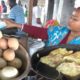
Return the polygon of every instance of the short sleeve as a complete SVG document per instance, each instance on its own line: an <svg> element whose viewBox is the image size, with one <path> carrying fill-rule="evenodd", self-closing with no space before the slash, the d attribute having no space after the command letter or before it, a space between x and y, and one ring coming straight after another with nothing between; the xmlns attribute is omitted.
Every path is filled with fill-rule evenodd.
<svg viewBox="0 0 80 80"><path fill-rule="evenodd" d="M13 7L10 12L8 18L13 19L16 23L23 24L25 23L25 20L23 8L18 5L17 5Z"/></svg>
<svg viewBox="0 0 80 80"><path fill-rule="evenodd" d="M15 14L13 10L11 10L8 16L8 18L13 19L15 19Z"/></svg>

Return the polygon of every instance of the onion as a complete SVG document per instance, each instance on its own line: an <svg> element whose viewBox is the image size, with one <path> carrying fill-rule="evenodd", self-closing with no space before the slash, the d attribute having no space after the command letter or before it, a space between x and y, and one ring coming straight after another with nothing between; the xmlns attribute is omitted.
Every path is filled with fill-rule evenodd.
<svg viewBox="0 0 80 80"><path fill-rule="evenodd" d="M14 60L15 56L15 54L14 50L10 49L8 49L3 52L3 57L5 60L10 61Z"/></svg>
<svg viewBox="0 0 80 80"><path fill-rule="evenodd" d="M18 74L18 70L16 68L9 66L5 67L1 70L1 79L3 80L7 80L13 78L15 78Z"/></svg>
<svg viewBox="0 0 80 80"><path fill-rule="evenodd" d="M9 48L14 49L12 50L17 50L19 46L19 44L18 39L14 38L8 38L8 44Z"/></svg>
<svg viewBox="0 0 80 80"><path fill-rule="evenodd" d="M7 49L8 45L7 44L7 40L5 38L1 38L0 41L0 48L3 49Z"/></svg>

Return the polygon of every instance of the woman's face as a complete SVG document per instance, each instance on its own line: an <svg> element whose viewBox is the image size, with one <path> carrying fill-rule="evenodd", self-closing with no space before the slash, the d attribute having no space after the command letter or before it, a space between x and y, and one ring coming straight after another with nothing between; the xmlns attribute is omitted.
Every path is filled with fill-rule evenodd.
<svg viewBox="0 0 80 80"><path fill-rule="evenodd" d="M80 31L80 10L75 10L77 11L73 11L71 18L70 18L68 23L69 25L70 30L78 32L76 31Z"/></svg>

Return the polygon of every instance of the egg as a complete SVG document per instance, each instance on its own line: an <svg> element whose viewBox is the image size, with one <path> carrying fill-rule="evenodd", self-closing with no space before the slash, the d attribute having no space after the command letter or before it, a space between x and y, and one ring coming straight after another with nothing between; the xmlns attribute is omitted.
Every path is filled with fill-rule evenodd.
<svg viewBox="0 0 80 80"><path fill-rule="evenodd" d="M7 64L6 60L5 60L2 58L0 58L0 69L6 66Z"/></svg>
<svg viewBox="0 0 80 80"><path fill-rule="evenodd" d="M7 66L2 69L0 75L1 73L1 80L11 80L11 79L16 77L18 75L19 71L15 68L10 66Z"/></svg>
<svg viewBox="0 0 80 80"><path fill-rule="evenodd" d="M2 53L3 53L2 49L0 49L0 57L2 57Z"/></svg>
<svg viewBox="0 0 80 80"><path fill-rule="evenodd" d="M1 38L0 41L0 48L3 49L7 49L8 46L7 41L5 38Z"/></svg>
<svg viewBox="0 0 80 80"><path fill-rule="evenodd" d="M22 61L18 58L16 58L12 61L8 62L8 65L11 66L18 68L17 69L21 68L22 64Z"/></svg>
<svg viewBox="0 0 80 80"><path fill-rule="evenodd" d="M14 49L12 50L17 50L19 46L19 42L18 39L14 38L8 38L8 44L9 48Z"/></svg>
<svg viewBox="0 0 80 80"><path fill-rule="evenodd" d="M0 38L4 37L3 36L2 31L0 31Z"/></svg>
<svg viewBox="0 0 80 80"><path fill-rule="evenodd" d="M8 61L10 61L14 60L15 56L15 51L11 49L8 49L4 51L3 54L3 58Z"/></svg>

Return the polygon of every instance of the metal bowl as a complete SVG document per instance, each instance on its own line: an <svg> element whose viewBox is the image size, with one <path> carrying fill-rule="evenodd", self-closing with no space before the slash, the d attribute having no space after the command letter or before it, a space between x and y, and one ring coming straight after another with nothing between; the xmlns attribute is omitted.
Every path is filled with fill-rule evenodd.
<svg viewBox="0 0 80 80"><path fill-rule="evenodd" d="M22 62L22 65L20 69L19 70L19 75L17 77L10 79L7 80L21 80L26 77L27 77L30 70L31 65L30 64L30 57L25 48L21 45L20 45L18 50L16 52L16 57L20 58Z"/></svg>

